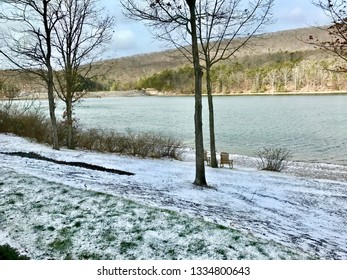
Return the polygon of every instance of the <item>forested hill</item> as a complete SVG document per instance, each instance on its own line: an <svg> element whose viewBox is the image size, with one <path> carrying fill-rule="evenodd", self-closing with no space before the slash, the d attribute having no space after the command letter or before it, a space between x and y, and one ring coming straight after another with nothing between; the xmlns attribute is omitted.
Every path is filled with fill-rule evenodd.
<svg viewBox="0 0 347 280"><path fill-rule="evenodd" d="M214 92L227 94L238 93L269 92L273 93L282 92L310 92L339 91L347 89L347 77L343 74L326 71L325 68L332 68L340 61L304 42L311 36L317 37L323 40L328 40L328 34L317 28L305 28L265 34L253 40L247 48L243 48L236 56L215 66L212 72ZM193 71L185 58L177 52L178 51L173 50L120 58L97 62L89 78L84 81L87 90L124 90L140 88L154 88L161 92L168 94L190 94L193 90ZM43 90L39 83L21 73L12 80L20 91L30 92ZM10 81L14 73L10 71L2 71L1 77L9 77L6 81Z"/></svg>
<svg viewBox="0 0 347 280"><path fill-rule="evenodd" d="M305 92L315 92L342 91L347 89L347 76L326 70L326 68L332 68L338 63L336 59L306 43L311 35L322 40L329 40L328 33L316 28L305 28L265 34L252 41L248 47L243 49L234 57L215 66L212 73L213 83L213 89L215 93L231 94L236 93L250 93ZM129 57L107 61L102 66L112 69L107 76L112 89L116 90L132 88L153 88L165 94L191 94L193 90L193 73L192 69L185 59L176 51L164 52Z"/></svg>
<svg viewBox="0 0 347 280"><path fill-rule="evenodd" d="M323 39L327 39L327 33L315 28L304 28L265 34L256 39L252 40L248 47L241 49L237 56L227 61L223 62L223 66L238 63L243 65L247 68L260 67L267 64L281 60L287 60L291 57L304 60L319 61L327 58L327 55L304 42L312 35ZM171 81L184 73L190 75L188 68L189 63L178 51L172 50L121 58L105 61L98 65L101 69L96 72L107 72L106 79L113 84L113 89L125 89L136 86L147 86L137 82L149 77L153 78L158 77L165 80L165 75L169 74ZM177 81L183 88L185 81ZM156 87L154 85L147 87Z"/></svg>

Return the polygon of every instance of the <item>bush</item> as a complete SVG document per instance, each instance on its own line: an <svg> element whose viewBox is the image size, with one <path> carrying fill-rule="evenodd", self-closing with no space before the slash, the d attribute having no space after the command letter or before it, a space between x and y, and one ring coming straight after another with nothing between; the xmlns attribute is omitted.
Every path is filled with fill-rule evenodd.
<svg viewBox="0 0 347 280"><path fill-rule="evenodd" d="M83 149L92 150L103 152L117 153L135 156L156 158L169 157L177 159L180 159L182 150L182 146L181 142L173 138L149 132L141 133L136 133L130 130L125 133L119 133L112 131L93 129L87 130L80 130L76 132L76 146Z"/></svg>
<svg viewBox="0 0 347 280"><path fill-rule="evenodd" d="M128 155L143 157L148 157L157 158L168 157L176 159L180 159L182 151L182 146L181 142L173 138L150 132L142 133L136 133L130 130L124 133L119 133L114 131L95 129L84 130L75 128L75 139L76 147L89 150L101 152L118 153ZM10 103L0 103L0 133L12 133L19 136L34 139L38 142L52 144L52 137L50 121L44 115L41 110L22 103L16 104ZM58 122L58 135L60 143L66 143L66 130L63 122Z"/></svg>
<svg viewBox="0 0 347 280"><path fill-rule="evenodd" d="M3 245L0 245L0 260L28 260L30 259L26 256L20 255L17 250L13 248L7 244Z"/></svg>
<svg viewBox="0 0 347 280"><path fill-rule="evenodd" d="M0 132L5 133L11 133L15 134L19 136L35 139L39 142L46 142L47 140L50 123L46 118L40 108L34 108L33 104L32 102L22 103L14 103L10 101L0 104Z"/></svg>
<svg viewBox="0 0 347 280"><path fill-rule="evenodd" d="M263 149L257 151L255 154L258 158L259 160L258 165L259 169L264 170L271 171L275 171L279 172L286 166L287 160L291 157L291 153L288 149L284 148L261 148Z"/></svg>

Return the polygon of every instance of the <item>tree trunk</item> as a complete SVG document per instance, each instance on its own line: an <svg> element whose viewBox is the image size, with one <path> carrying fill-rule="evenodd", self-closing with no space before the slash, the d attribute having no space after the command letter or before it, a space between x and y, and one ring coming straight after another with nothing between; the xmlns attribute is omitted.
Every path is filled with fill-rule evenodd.
<svg viewBox="0 0 347 280"><path fill-rule="evenodd" d="M55 110L54 89L53 72L52 68L49 64L47 68L48 69L47 74L47 88L48 92L49 110L51 123L52 129L52 135L53 149L59 150L59 145L58 130L56 118L55 114Z"/></svg>
<svg viewBox="0 0 347 280"><path fill-rule="evenodd" d="M210 142L211 161L210 163L211 167L216 168L218 167L218 163L216 157L215 133L214 124L214 113L213 102L212 91L211 80L210 71L211 69L207 62L206 69L206 83L208 99L209 117L209 122Z"/></svg>
<svg viewBox="0 0 347 280"><path fill-rule="evenodd" d="M42 14L45 31L45 40L47 49L45 59L45 65L47 68L47 76L46 80L48 93L49 109L52 128L52 133L53 149L59 150L59 146L58 131L56 118L55 113L54 89L54 81L53 70L51 62L52 54L52 49L51 34L52 30L50 24L50 20L48 16L48 7L49 1L42 2L43 6L43 14Z"/></svg>
<svg viewBox="0 0 347 280"><path fill-rule="evenodd" d="M200 186L206 186L207 184L205 176L204 154L203 137L203 133L202 126L203 128L202 119L202 93L201 95L202 89L202 72L201 68L197 68L199 69L195 69L195 111L194 119L195 123L195 138L196 160L196 174L194 184Z"/></svg>
<svg viewBox="0 0 347 280"><path fill-rule="evenodd" d="M67 93L66 104L66 111L67 123L66 121L67 129L67 148L70 149L74 149L75 147L74 135L73 128L73 117L72 98L71 93Z"/></svg>
<svg viewBox="0 0 347 280"><path fill-rule="evenodd" d="M192 40L192 50L194 67L195 85L195 113L194 117L195 125L195 138L196 160L196 172L194 184L200 186L207 186L205 175L204 154L203 138L202 121L202 76L203 74L199 59L199 55L197 35L196 20L195 1L190 1L186 0L189 7L190 13L191 36Z"/></svg>

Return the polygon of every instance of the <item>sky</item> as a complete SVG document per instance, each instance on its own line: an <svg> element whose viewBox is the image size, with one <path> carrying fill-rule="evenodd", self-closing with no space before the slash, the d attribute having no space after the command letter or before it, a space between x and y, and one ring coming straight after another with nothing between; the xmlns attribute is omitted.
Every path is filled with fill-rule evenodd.
<svg viewBox="0 0 347 280"><path fill-rule="evenodd" d="M155 40L149 31L142 22L127 19L122 13L122 9L118 0L101 0L110 13L115 16L116 23L113 40L110 46L110 50L108 56L112 57L120 57L153 52L160 51L168 48L167 44ZM266 31L271 32L312 26L329 24L329 20L320 9L313 5L311 0L275 0L273 13L276 21L275 23L267 27Z"/></svg>

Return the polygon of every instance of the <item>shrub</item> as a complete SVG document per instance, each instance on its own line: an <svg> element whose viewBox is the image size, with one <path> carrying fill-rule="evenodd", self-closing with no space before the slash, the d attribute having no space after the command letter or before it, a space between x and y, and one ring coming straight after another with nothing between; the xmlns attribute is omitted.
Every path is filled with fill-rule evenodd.
<svg viewBox="0 0 347 280"><path fill-rule="evenodd" d="M88 150L102 152L117 153L142 157L149 157L158 158L167 157L180 159L182 151L182 145L180 141L171 137L164 136L160 134L149 132L141 133L137 133L130 130L124 133L120 133L109 130L93 129L83 130L75 127L75 137L76 147ZM22 137L34 139L41 143L47 143L52 144L52 137L50 121L44 115L41 110L22 103L15 104L10 102L8 103L0 103L0 133L12 133ZM66 143L66 130L63 122L58 122L58 135L60 143Z"/></svg>
<svg viewBox="0 0 347 280"><path fill-rule="evenodd" d="M33 104L32 102L22 103L15 103L8 101L0 104L0 132L5 133L11 133L15 134L19 136L35 139L39 142L46 142L48 137L47 133L49 129L49 122L44 115L40 108L34 108Z"/></svg>
<svg viewBox="0 0 347 280"><path fill-rule="evenodd" d="M271 171L275 171L279 172L286 166L287 160L291 157L291 153L288 149L284 148L262 148L255 153L259 160L258 165L259 169L264 170Z"/></svg>
<svg viewBox="0 0 347 280"><path fill-rule="evenodd" d="M182 145L180 141L173 138L150 132L138 133L128 130L125 134L107 130L93 129L88 130L78 130L76 134L76 146L83 149L93 150L101 152L106 152L117 153L135 156L156 158L169 157L177 159L180 159L182 151Z"/></svg>
<svg viewBox="0 0 347 280"><path fill-rule="evenodd" d="M26 256L20 255L17 250L13 248L7 244L3 245L0 245L0 260L27 260L30 259Z"/></svg>

